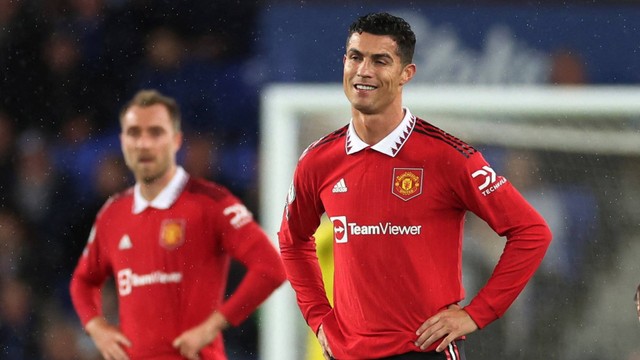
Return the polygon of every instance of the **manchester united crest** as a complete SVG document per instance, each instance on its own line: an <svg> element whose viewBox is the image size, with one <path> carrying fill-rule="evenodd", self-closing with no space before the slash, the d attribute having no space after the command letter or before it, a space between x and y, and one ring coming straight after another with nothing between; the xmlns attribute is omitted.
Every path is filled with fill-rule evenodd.
<svg viewBox="0 0 640 360"><path fill-rule="evenodd" d="M175 249L184 243L185 237L185 225L186 223L184 219L167 219L162 222L160 230L160 237L159 241L161 246L169 250Z"/></svg>
<svg viewBox="0 0 640 360"><path fill-rule="evenodd" d="M421 194L422 192L423 169L413 168L394 168L393 171L392 193L396 196L405 201L407 201Z"/></svg>

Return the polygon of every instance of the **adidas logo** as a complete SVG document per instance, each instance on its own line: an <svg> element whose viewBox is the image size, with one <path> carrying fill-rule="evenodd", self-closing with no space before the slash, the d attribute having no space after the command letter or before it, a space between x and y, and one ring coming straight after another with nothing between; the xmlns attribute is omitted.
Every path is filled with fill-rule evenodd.
<svg viewBox="0 0 640 360"><path fill-rule="evenodd" d="M343 178L341 178L334 186L332 192L335 193L344 193L348 190L345 182Z"/></svg>
<svg viewBox="0 0 640 360"><path fill-rule="evenodd" d="M118 249L121 250L131 249L132 247L132 243L130 238L126 233L121 239L118 246Z"/></svg>

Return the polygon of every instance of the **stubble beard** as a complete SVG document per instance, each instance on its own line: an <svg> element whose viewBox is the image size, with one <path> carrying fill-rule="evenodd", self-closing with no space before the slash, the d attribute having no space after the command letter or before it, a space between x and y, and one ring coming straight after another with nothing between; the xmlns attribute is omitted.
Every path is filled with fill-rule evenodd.
<svg viewBox="0 0 640 360"><path fill-rule="evenodd" d="M145 176L141 177L141 182L146 185L150 185L154 183L163 176L160 174L155 174L157 175L153 175Z"/></svg>
<svg viewBox="0 0 640 360"><path fill-rule="evenodd" d="M349 98L352 108L361 113L368 115L374 112L374 106L370 99L363 99L356 94L351 94Z"/></svg>
<svg viewBox="0 0 640 360"><path fill-rule="evenodd" d="M145 185L151 185L160 179L164 176L168 170L167 168L159 169L154 171L153 169L147 168L143 165L138 165L137 169L132 169L136 175L138 181Z"/></svg>

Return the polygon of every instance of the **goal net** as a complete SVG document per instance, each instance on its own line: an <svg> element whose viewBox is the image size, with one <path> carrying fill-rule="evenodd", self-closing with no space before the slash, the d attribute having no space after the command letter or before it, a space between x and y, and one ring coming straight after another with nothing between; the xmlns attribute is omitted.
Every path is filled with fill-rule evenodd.
<svg viewBox="0 0 640 360"><path fill-rule="evenodd" d="M433 86L411 84L404 90L404 103L414 114L479 149L496 170L509 179L547 220L554 234L554 240L540 269L504 317L468 337L467 352L475 359L516 358L520 359L561 358L567 359L596 358L627 358L640 350L636 340L638 320L632 298L640 280L640 126L640 87L487 87ZM350 121L350 107L339 84L278 84L266 88L262 94L260 158L260 221L272 239L276 239L287 192L299 155L312 142ZM300 315L293 292L288 284L279 289L264 305L260 314L260 358L264 360L290 360L311 359L307 329ZM468 301L488 279L505 241L492 233L486 224L469 213L466 221L463 260L463 277Z"/></svg>

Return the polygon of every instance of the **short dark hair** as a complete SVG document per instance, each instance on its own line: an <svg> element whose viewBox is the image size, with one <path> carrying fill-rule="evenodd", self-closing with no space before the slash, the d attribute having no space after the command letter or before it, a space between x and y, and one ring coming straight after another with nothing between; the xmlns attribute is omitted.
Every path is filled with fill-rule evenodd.
<svg viewBox="0 0 640 360"><path fill-rule="evenodd" d="M404 19L384 12L378 13L370 13L359 18L350 25L349 30L349 34L347 38L347 44L352 35L356 32L360 34L364 32L376 35L388 35L396 42L398 55L404 65L412 63L415 47L416 39L415 35L410 26Z"/></svg>
<svg viewBox="0 0 640 360"><path fill-rule="evenodd" d="M134 106L147 107L159 104L164 106L168 112L173 126L176 131L181 131L181 113L178 105L175 99L160 93L159 91L151 89L145 89L137 92L132 99L123 106L120 113L120 119L121 125L125 114L129 109Z"/></svg>

